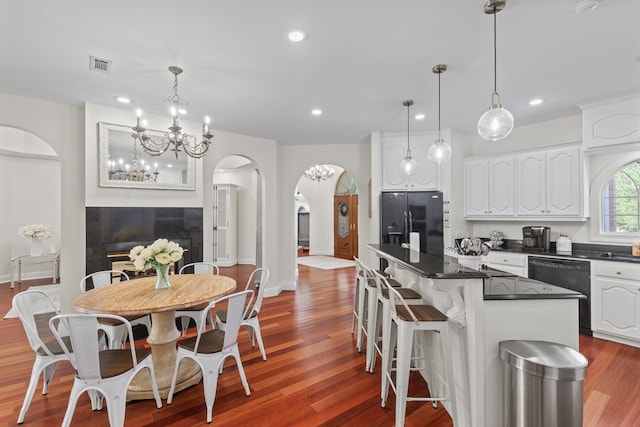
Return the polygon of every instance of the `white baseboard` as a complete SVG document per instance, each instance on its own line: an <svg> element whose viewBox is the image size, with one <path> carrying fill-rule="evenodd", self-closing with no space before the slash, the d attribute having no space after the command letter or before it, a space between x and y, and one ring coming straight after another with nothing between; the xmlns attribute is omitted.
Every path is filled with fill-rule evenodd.
<svg viewBox="0 0 640 427"><path fill-rule="evenodd" d="M627 338L605 333L593 331L593 337L597 338L611 341L635 347L640 348L640 342L632 339Z"/></svg>
<svg viewBox="0 0 640 427"><path fill-rule="evenodd" d="M238 262L238 264L247 265L256 265L256 263L255 259L240 259L239 257Z"/></svg>

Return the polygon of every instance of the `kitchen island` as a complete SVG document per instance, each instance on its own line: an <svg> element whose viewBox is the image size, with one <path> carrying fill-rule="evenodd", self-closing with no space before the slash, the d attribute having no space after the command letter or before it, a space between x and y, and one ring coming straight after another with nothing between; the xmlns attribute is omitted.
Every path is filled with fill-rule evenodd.
<svg viewBox="0 0 640 427"><path fill-rule="evenodd" d="M455 257L431 255L410 250L394 244L371 244L367 246L379 257L386 259L389 264L388 271L400 283L421 293L425 303L433 305L448 316L451 323L451 352L453 357L457 414L452 414L456 426L501 426L503 415L503 378L502 363L499 357L499 343L506 340L537 340L555 342L578 349L578 299L584 296L580 293L491 269L476 270L460 265ZM428 355L428 366L421 373L429 385L431 394L442 395L444 386L438 378L443 378L441 354ZM426 342L427 350L440 348L434 343ZM451 413L448 403L444 402L445 408Z"/></svg>

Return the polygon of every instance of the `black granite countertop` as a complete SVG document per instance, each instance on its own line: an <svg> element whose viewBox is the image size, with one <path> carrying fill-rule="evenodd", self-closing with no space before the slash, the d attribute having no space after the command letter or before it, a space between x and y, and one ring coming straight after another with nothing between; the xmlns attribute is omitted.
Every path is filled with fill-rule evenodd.
<svg viewBox="0 0 640 427"><path fill-rule="evenodd" d="M389 259L407 269L423 277L435 279L483 279L485 300L508 300L581 298L585 295L564 288L535 280L521 277L503 271L485 267L478 270L458 264L457 258L445 255L433 255L409 250L399 245L389 244L368 244L369 248L381 257ZM500 281L502 286L492 286L493 280Z"/></svg>
<svg viewBox="0 0 640 427"><path fill-rule="evenodd" d="M521 253L526 255L573 259L581 259L611 261L634 263L640 263L640 257L632 256L630 247L610 245L588 244L574 243L572 253L557 253L555 249L555 242L552 241L551 250L547 251L533 250L529 250L518 244L509 244L506 248L492 249L492 251L503 252Z"/></svg>
<svg viewBox="0 0 640 427"><path fill-rule="evenodd" d="M485 278L489 277L485 270L478 270L459 265L455 257L443 255L434 255L413 251L396 244L369 244L368 247L380 256L384 258L390 258L407 269L421 276L431 278L455 279L466 278ZM508 274L493 269L491 270L497 274Z"/></svg>

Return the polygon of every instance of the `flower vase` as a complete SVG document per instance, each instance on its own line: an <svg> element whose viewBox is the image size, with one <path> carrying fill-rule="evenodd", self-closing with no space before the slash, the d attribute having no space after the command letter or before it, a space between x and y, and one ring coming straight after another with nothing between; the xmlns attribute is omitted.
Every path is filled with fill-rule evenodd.
<svg viewBox="0 0 640 427"><path fill-rule="evenodd" d="M30 255L35 257L37 256L41 256L42 254L42 240L37 239L35 238L31 238Z"/></svg>
<svg viewBox="0 0 640 427"><path fill-rule="evenodd" d="M164 289L169 289L170 287L169 278L169 274L170 264L162 265L156 269L156 282L155 289L159 290Z"/></svg>

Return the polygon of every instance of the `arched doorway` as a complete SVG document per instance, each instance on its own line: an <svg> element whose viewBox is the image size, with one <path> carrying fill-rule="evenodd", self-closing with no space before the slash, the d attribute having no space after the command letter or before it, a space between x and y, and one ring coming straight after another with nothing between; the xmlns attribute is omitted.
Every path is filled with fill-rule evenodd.
<svg viewBox="0 0 640 427"><path fill-rule="evenodd" d="M358 190L354 177L347 171L336 165L316 165L311 168L329 168L333 170L334 174L327 174L326 178L314 179L304 174L299 179L294 193L296 243L300 253L301 246L308 247L308 255L336 257L352 260L358 249L357 234L358 210ZM309 228L308 241L301 245L300 234L302 224L301 211L303 219L308 219Z"/></svg>
<svg viewBox="0 0 640 427"><path fill-rule="evenodd" d="M4 226L0 228L0 259L8 260L17 255L29 253L30 239L18 236L17 230L21 227L32 224L42 224L49 227L53 234L51 238L43 241L42 254L48 254L58 251L60 246L61 212L61 168L57 153L48 143L32 133L12 127L0 126L0 176L3 182L0 197L9 208L0 211L0 217ZM22 278L31 279L51 276L50 268L45 265L33 265L23 271ZM10 280L10 262L0 265L0 277Z"/></svg>

